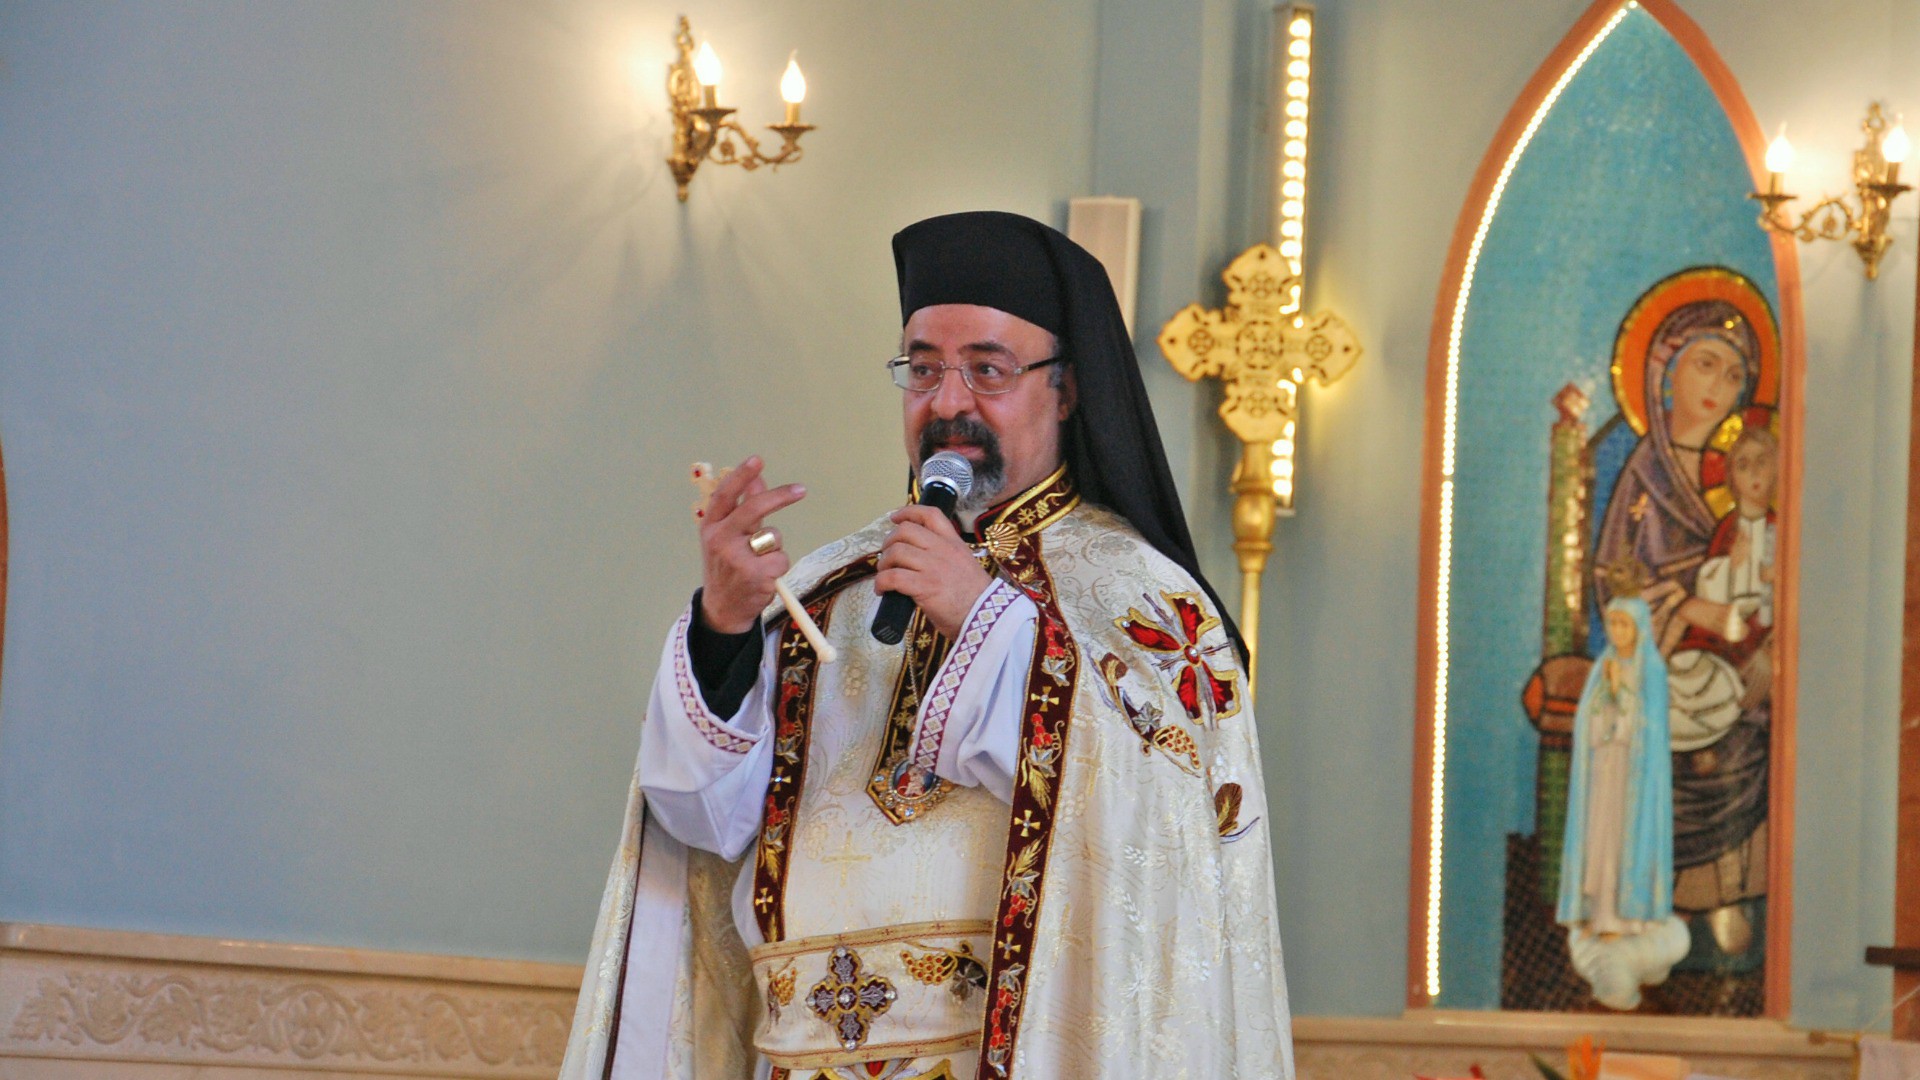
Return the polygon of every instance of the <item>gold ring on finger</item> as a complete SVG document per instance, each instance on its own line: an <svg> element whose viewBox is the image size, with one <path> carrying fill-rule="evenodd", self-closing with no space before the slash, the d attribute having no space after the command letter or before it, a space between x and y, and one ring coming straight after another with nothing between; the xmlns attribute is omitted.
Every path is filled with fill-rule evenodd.
<svg viewBox="0 0 1920 1080"><path fill-rule="evenodd" d="M748 539L749 549L756 555L764 556L778 549L781 545L781 537L777 529L767 527L754 532Z"/></svg>

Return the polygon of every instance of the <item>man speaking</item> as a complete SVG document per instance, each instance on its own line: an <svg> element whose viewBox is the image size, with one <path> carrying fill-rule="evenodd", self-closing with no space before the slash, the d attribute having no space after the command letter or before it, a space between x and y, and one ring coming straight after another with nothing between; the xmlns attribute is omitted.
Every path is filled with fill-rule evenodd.
<svg viewBox="0 0 1920 1080"><path fill-rule="evenodd" d="M669 635L645 720L622 844L607 883L562 1080L1061 1080L1166 1077L1291 1078L1292 1056L1260 764L1237 632L1201 573L1118 307L1102 265L1059 232L1017 215L979 211L920 221L893 238L904 327L901 353L887 368L902 393L905 451L920 486L957 497L951 515L922 500L790 564L767 518L805 494L798 486L769 487L752 457L715 490L700 527L705 579ZM838 656L829 663L774 598L783 573ZM874 619L887 593L912 601L902 634L886 634Z"/></svg>

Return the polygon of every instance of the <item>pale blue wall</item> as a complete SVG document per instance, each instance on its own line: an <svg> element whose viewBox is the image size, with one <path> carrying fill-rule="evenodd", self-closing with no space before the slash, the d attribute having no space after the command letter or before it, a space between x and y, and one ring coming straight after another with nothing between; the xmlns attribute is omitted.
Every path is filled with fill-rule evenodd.
<svg viewBox="0 0 1920 1080"><path fill-rule="evenodd" d="M1060 221L1065 197L1093 190L1147 199L1139 322L1148 381L1213 575L1232 581L1213 395L1175 379L1150 349L1153 329L1191 298L1219 301L1218 267L1264 226L1259 143L1267 5L1254 0L756 4L727 0L691 12L728 62L728 95L755 122L774 118L777 68L796 45L813 84L808 161L774 175L707 169L680 207L663 166L659 79L678 8L647 2L13 3L0 13L0 422L14 526L0 728L0 918L558 959L580 956L630 764L635 717L662 633L696 573L684 465L760 450L814 491L786 522L797 546L823 540L888 505L900 476L891 394L871 371L896 332L886 235L901 222L961 206L994 205ZM1268 589L1262 723L1275 818L1280 903L1296 1007L1307 1013L1396 1013L1403 1002L1420 455L1427 334L1448 241L1472 173L1519 88L1585 6L1578 0L1322 0L1309 246L1312 301L1345 313L1368 350L1357 370L1307 403L1300 516L1282 523ZM1860 947L1890 934L1894 715L1914 226L1908 199L1892 266L1869 288L1849 250L1814 250L1805 262L1811 354L1795 991L1800 1020L1859 1023L1884 1003L1886 980L1858 966ZM1920 107L1920 15L1898 0L1822 0L1764 20L1743 0L1689 2L1768 122L1791 121L1810 188L1837 184L1866 99Z"/></svg>
<svg viewBox="0 0 1920 1080"><path fill-rule="evenodd" d="M1088 186L1095 12L1092 0L978 5L708 2L692 13L727 65L726 96L755 126L779 118L775 81L792 47L812 80L806 162L775 174L708 167L681 206L665 169L664 73L679 5L649 2L168 2L0 5L0 427L9 484L12 559L0 732L0 918L574 961L581 956L619 821L642 699L665 627L697 580L687 463L760 451L813 494L784 521L797 548L825 541L892 504L903 478L894 392L879 371L899 333L887 236L919 216L987 204L1063 221L1064 200Z"/></svg>

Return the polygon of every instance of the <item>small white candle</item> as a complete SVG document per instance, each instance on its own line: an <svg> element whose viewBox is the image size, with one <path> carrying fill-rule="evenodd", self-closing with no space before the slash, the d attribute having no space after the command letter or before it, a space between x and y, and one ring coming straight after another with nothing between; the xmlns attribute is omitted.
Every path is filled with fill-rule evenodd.
<svg viewBox="0 0 1920 1080"><path fill-rule="evenodd" d="M807 87L805 79L797 63L797 53L791 56L780 83L781 96L786 103L786 123L791 125L800 123L800 107L805 97Z"/></svg>
<svg viewBox="0 0 1920 1080"><path fill-rule="evenodd" d="M710 108L717 107L717 88L722 76L722 66L710 42L703 42L694 59L694 67L696 78L703 88L705 105Z"/></svg>

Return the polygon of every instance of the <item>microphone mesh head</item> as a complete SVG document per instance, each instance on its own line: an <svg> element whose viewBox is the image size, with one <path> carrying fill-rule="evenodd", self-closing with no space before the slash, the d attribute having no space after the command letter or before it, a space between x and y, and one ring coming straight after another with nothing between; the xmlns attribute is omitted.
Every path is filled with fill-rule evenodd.
<svg viewBox="0 0 1920 1080"><path fill-rule="evenodd" d="M929 457L921 466L919 481L923 488L935 484L942 484L952 489L958 498L963 499L969 494L973 481L973 470L970 461L962 455L953 451L942 451Z"/></svg>

